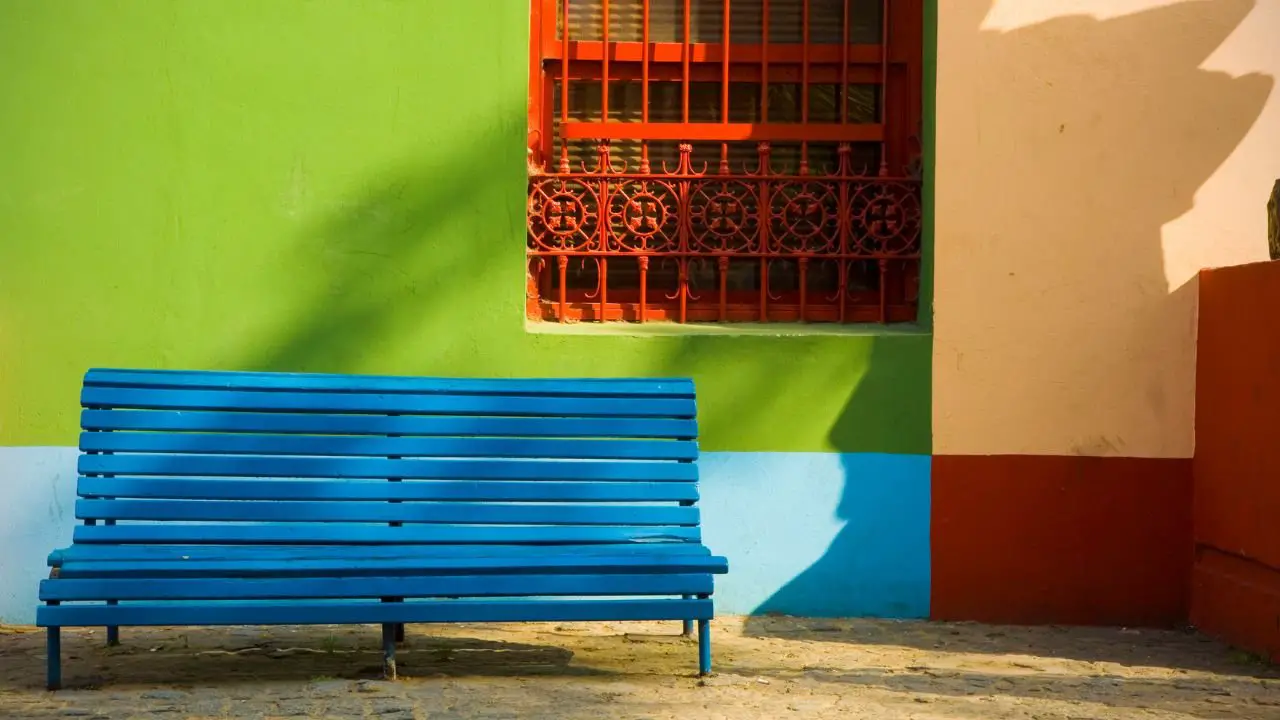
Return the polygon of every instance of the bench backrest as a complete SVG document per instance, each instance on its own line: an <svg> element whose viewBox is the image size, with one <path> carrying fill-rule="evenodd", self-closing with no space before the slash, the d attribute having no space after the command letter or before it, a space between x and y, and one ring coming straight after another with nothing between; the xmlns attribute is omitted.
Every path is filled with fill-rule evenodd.
<svg viewBox="0 0 1280 720"><path fill-rule="evenodd" d="M83 386L78 490L76 542L134 544L590 545L700 542L694 387L690 380L451 379L303 374L120 370L90 370Z"/></svg>

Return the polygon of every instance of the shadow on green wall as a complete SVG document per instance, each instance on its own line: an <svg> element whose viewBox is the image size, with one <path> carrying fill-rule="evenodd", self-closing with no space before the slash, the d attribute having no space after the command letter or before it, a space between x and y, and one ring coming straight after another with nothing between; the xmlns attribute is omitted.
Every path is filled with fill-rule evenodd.
<svg viewBox="0 0 1280 720"><path fill-rule="evenodd" d="M521 231L477 233L471 227L494 228L493 217L475 223L478 214L501 215L510 207L510 193L517 191L511 162L505 151L510 130L504 126L477 127L468 146L448 148L420 161L414 169L397 171L375 180L302 233L281 261L281 273L301 273L309 284L258 331L218 365L276 371L360 372L385 365L386 354L404 346L417 356L404 365L421 374L459 372L458 356L476 355L478 348L457 346L475 333L456 331L469 323L499 320L476 315L478 309L494 306L493 298L511 294L505 285L520 287L521 267L500 265L513 256L504 245Z"/></svg>
<svg viewBox="0 0 1280 720"><path fill-rule="evenodd" d="M523 158L510 152L511 127L500 122L475 129L464 146L437 149L408 168L377 178L304 230L280 256L278 274L289 279L289 288L264 309L255 329L221 350L213 367L261 370L481 376L689 376L698 381L704 448L715 450L817 450L828 444L853 451L927 453L928 413L929 336L918 333L881 338L870 336L665 335L649 337L600 336L529 332L523 327L524 301L523 202ZM873 388L861 383L873 350L889 365ZM863 386L857 404L830 430L849 388ZM498 117L516 114L510 105Z"/></svg>
<svg viewBox="0 0 1280 720"><path fill-rule="evenodd" d="M895 356L883 357L874 344L865 364L866 372L848 398L827 439L839 456L841 485L838 502L830 511L841 526L821 556L772 593L753 610L744 630L749 634L762 634L757 617L774 614L816 617L863 616L906 618L927 617L929 609L930 454L884 452L881 448L896 446L893 436L911 410L887 392L906 383L925 384L921 394L929 398L929 357L922 357L917 368ZM778 478L777 493L795 492L788 478ZM769 536L769 512L760 515L760 535ZM777 536L765 541L788 547L793 539ZM751 562L750 558L731 558L731 562Z"/></svg>

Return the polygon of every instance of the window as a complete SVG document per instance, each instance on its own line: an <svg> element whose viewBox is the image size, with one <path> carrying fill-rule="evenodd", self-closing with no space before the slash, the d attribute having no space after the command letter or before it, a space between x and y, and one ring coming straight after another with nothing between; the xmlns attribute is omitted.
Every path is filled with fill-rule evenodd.
<svg viewBox="0 0 1280 720"><path fill-rule="evenodd" d="M532 0L527 261L527 313L530 319L555 321L798 322L899 322L916 320L921 248L920 149L923 0Z"/></svg>

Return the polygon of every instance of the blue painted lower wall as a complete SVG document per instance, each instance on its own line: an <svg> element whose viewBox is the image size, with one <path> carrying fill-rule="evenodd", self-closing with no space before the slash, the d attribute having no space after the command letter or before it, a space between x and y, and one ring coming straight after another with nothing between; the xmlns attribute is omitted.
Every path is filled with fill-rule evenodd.
<svg viewBox="0 0 1280 720"><path fill-rule="evenodd" d="M792 615L927 618L930 595L930 460L928 456L816 453L706 453L701 462L704 541L716 553L728 556L731 574L716 584L717 609L734 614L775 612Z"/></svg>
<svg viewBox="0 0 1280 720"><path fill-rule="evenodd" d="M0 504L0 622L29 624L34 622L38 582L49 574L45 559L51 549L69 544L74 521L77 448L60 447L0 447L0 488L3 492L3 500Z"/></svg>
<svg viewBox="0 0 1280 720"><path fill-rule="evenodd" d="M731 574L718 580L716 594L717 611L726 614L777 613L814 616L872 616L894 618L926 618L930 610L930 460L928 456L819 453L705 453L701 459L704 542L715 552L729 557ZM77 449L59 447L0 447L0 487L6 492L0 508L0 623L33 623L37 583L48 574L45 559L50 550L69 544L72 529Z"/></svg>

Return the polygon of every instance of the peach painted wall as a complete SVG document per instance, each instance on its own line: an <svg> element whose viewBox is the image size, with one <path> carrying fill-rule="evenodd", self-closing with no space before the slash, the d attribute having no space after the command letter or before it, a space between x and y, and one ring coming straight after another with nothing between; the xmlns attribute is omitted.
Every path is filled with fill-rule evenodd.
<svg viewBox="0 0 1280 720"><path fill-rule="evenodd" d="M939 10L936 185L937 201L933 430L935 454L1009 454L1182 457L1192 455L1195 378L1195 273L1201 268L1254 261L1266 257L1264 200L1280 170L1280 93L1273 93L1274 77L1280 76L1280 0L941 0Z"/></svg>

